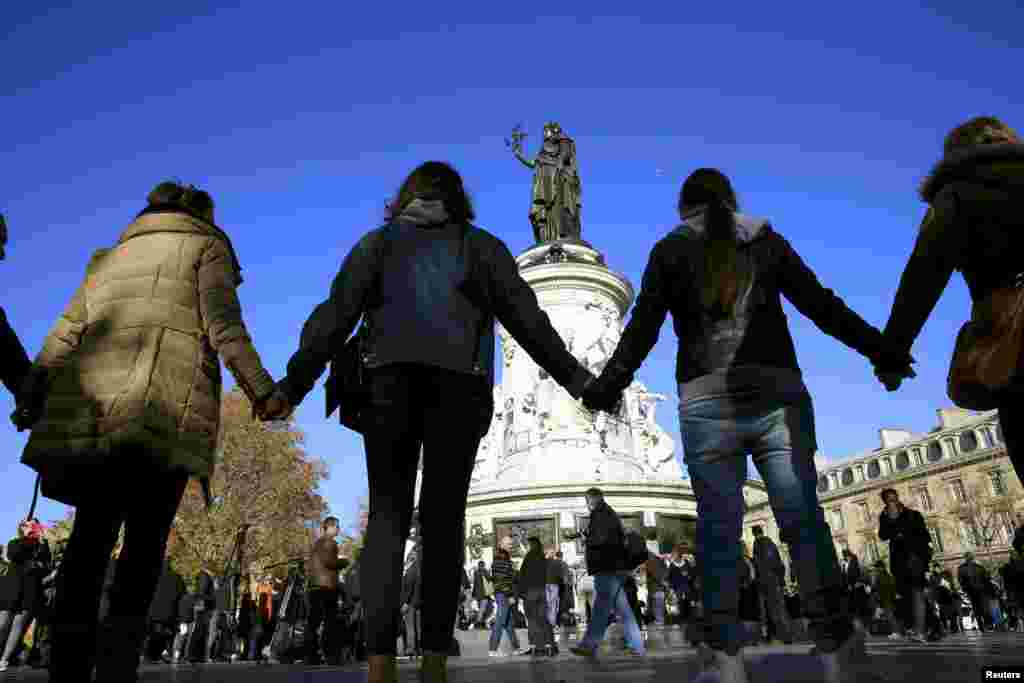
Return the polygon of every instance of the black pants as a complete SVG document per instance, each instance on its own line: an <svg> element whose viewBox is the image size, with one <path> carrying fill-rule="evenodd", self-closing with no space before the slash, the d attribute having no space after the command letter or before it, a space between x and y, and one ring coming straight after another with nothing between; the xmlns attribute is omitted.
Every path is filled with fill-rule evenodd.
<svg viewBox="0 0 1024 683"><path fill-rule="evenodd" d="M540 648L555 644L553 629L547 617L547 597L545 588L532 588L527 590L524 599L530 643L536 648Z"/></svg>
<svg viewBox="0 0 1024 683"><path fill-rule="evenodd" d="M313 588L308 592L309 610L305 635L305 655L307 659L318 659L320 646L317 632L320 626L323 625L323 649L327 658L333 658L336 654L334 650L335 641L334 634L336 630L339 595L337 589Z"/></svg>
<svg viewBox="0 0 1024 683"><path fill-rule="evenodd" d="M123 547L117 563L109 604L109 620L126 624L137 624L137 631L127 635L137 637L140 646L145 633L147 614L159 579L163 571L168 534L188 482L187 473L158 471L140 465L124 467L110 483L116 490L76 509L74 526L65 551L62 569L57 578L54 614L54 660L68 661L72 658L92 658L95 640L71 635L83 631L96 633L102 588L111 554L123 523L125 528ZM136 462L146 462L147 454L139 453Z"/></svg>
<svg viewBox="0 0 1024 683"><path fill-rule="evenodd" d="M410 529L418 462L422 448L424 464L419 504L419 521L423 546L420 570L424 587L421 641L424 652L448 653L453 635L455 612L451 607L459 601L465 538L464 527L466 500L479 443L488 428L493 415L492 387L485 378L417 365L404 364L375 369L368 375L369 407L364 431L369 489L369 516L365 547L361 554L362 598L365 603L367 648L369 655L395 655L405 544Z"/></svg>

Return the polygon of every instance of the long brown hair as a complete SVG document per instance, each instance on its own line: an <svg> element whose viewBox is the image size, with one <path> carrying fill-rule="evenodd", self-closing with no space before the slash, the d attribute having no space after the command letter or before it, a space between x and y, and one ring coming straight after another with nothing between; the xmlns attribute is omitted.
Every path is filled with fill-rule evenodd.
<svg viewBox="0 0 1024 683"><path fill-rule="evenodd" d="M472 221L475 217L473 206L459 174L451 165L438 161L428 161L415 168L404 181L392 201L388 203L386 210L386 220L395 220L415 198L442 200L451 222L462 223Z"/></svg>
<svg viewBox="0 0 1024 683"><path fill-rule="evenodd" d="M730 181L721 171L711 168L701 168L691 174L682 185L677 206L681 218L685 219L685 214L697 207L705 206L706 239L704 248L703 271L701 286L701 303L706 310L711 310L721 315L730 315L740 291L749 276L739 263L734 212L738 210L738 202Z"/></svg>

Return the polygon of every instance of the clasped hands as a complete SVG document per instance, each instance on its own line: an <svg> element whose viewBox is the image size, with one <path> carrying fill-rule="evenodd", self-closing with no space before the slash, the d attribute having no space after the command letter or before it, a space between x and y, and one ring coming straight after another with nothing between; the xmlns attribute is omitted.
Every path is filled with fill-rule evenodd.
<svg viewBox="0 0 1024 683"><path fill-rule="evenodd" d="M294 411L294 407L283 390L277 385L272 393L268 396L261 400L255 401L253 405L253 412L255 417L264 422L281 421L286 420L291 416Z"/></svg>
<svg viewBox="0 0 1024 683"><path fill-rule="evenodd" d="M898 369L882 369L877 363L874 369L876 377L885 387L889 392L893 392L899 389L904 379L913 378L917 376L912 366L916 361L908 355L897 364L887 365Z"/></svg>
<svg viewBox="0 0 1024 683"><path fill-rule="evenodd" d="M622 399L622 391L611 388L603 377L591 376L584 385L581 398L585 407L590 410L614 414L618 413Z"/></svg>

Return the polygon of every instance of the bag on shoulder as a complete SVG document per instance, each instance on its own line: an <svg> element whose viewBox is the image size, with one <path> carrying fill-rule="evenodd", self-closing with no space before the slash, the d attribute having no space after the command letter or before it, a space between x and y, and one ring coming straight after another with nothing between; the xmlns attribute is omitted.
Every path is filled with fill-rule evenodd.
<svg viewBox="0 0 1024 683"><path fill-rule="evenodd" d="M625 557L627 564L626 569L632 570L647 562L649 555L649 551L643 538L639 532L632 530L627 530L624 534Z"/></svg>
<svg viewBox="0 0 1024 683"><path fill-rule="evenodd" d="M1016 275L1012 284L996 289L973 307L971 319L962 326L958 334L947 381L947 394L956 406L971 410L989 410L997 407L999 394L1021 376L1024 365L1024 272Z"/></svg>

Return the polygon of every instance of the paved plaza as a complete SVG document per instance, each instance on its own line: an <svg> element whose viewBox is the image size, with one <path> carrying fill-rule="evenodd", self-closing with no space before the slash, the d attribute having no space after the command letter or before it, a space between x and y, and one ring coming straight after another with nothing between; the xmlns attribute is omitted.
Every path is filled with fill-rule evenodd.
<svg viewBox="0 0 1024 683"><path fill-rule="evenodd" d="M670 636L659 643L653 628L648 638L650 644L648 656L639 658L616 654L618 643L612 642L596 660L582 659L568 653L566 648L555 658L504 657L491 659L486 656L486 645L476 648L476 639L468 639L463 657L451 659L451 683L567 682L671 681L675 683L716 680L712 678L699 678L695 665L695 651ZM985 634L969 633L952 636L938 643L921 644L877 638L868 640L869 670L862 678L865 683L888 682L934 683L982 681L981 672L984 666L1024 666L1024 634ZM172 667L147 665L143 669L141 681L176 683L328 683L355 683L366 680L365 666L313 667L240 663ZM810 683L821 679L814 659L808 655L809 645L747 647L746 656L751 683ZM0 675L0 681L46 681L46 672L30 670L13 670ZM401 681L410 683L417 680L415 664L407 661L401 664Z"/></svg>

